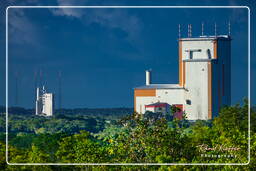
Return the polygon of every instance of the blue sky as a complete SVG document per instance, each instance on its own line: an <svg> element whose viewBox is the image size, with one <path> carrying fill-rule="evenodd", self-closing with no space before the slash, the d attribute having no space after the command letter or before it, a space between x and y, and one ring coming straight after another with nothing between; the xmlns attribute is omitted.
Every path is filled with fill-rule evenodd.
<svg viewBox="0 0 256 171"><path fill-rule="evenodd" d="M32 108L34 104L33 99L34 78L41 70L43 79L49 91L56 93L56 103L58 107L58 72L62 71L62 106L67 108L84 107L133 107L133 88L145 84L145 69L153 69L153 83L178 83L178 51L177 47L178 29L178 24L181 24L182 36L187 37L187 24L192 24L192 36L199 36L201 32L201 21L205 24L204 31L206 35L214 35L214 25L216 21L218 34L228 34L227 22L231 21L232 49L232 104L241 102L243 97L247 96L248 86L247 81L248 49L248 20L247 15L248 9L242 9L9 9L9 106L15 105L15 75L18 75L18 105L23 107ZM61 0L55 1L35 1L31 0L26 3L13 2L11 5L6 3L2 6L15 5L248 5L255 13L255 5L250 2L242 4L238 1L203 1L198 1L192 4L187 1L162 1L158 3L154 1L110 1L66 1ZM1 104L5 104L4 100L5 90L4 81L5 67L5 39L0 39L1 65L1 78L0 82ZM252 103L256 103L255 91L253 90L255 70L255 40L252 39L251 67L252 73ZM1 37L5 37L5 17L4 8L2 7L1 19L0 23ZM256 24L252 19L252 29Z"/></svg>

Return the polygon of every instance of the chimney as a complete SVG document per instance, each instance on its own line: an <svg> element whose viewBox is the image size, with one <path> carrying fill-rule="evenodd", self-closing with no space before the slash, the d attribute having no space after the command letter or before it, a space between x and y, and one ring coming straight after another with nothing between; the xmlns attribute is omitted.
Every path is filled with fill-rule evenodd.
<svg viewBox="0 0 256 171"><path fill-rule="evenodd" d="M151 70L146 70L146 85L150 85L151 83Z"/></svg>

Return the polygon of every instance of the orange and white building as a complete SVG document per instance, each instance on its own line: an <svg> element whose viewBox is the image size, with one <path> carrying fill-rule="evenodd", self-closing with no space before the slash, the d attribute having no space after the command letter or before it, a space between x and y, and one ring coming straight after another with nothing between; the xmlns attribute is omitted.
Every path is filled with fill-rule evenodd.
<svg viewBox="0 0 256 171"><path fill-rule="evenodd" d="M218 115L220 108L225 105L230 105L231 101L231 37L228 35L221 35L217 36L203 36L197 37L181 38L178 40L179 44L179 83L175 84L151 84L151 71L146 71L146 85L134 88L134 110L139 113L144 114L150 104L159 103L166 103L170 105L176 105L181 107L181 109L186 113L188 120L206 120L211 119Z"/></svg>

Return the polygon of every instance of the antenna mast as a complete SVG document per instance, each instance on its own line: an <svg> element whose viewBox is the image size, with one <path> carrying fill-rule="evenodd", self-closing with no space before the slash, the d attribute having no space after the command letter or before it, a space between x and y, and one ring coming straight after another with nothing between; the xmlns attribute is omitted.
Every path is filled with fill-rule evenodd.
<svg viewBox="0 0 256 171"><path fill-rule="evenodd" d="M214 27L215 33L215 37L217 37L217 28L216 21Z"/></svg>
<svg viewBox="0 0 256 171"><path fill-rule="evenodd" d="M231 25L229 20L228 27L228 34L230 37L231 33Z"/></svg>
<svg viewBox="0 0 256 171"><path fill-rule="evenodd" d="M192 37L192 24L188 24L188 37Z"/></svg>
<svg viewBox="0 0 256 171"><path fill-rule="evenodd" d="M38 86L42 87L42 70L40 68L40 72L39 75L40 73L39 83L40 85Z"/></svg>
<svg viewBox="0 0 256 171"><path fill-rule="evenodd" d="M61 115L62 101L62 90L61 81L61 77L62 75L60 70L58 73L59 90L59 93L58 91L59 97L59 111Z"/></svg>
<svg viewBox="0 0 256 171"><path fill-rule="evenodd" d="M190 25L188 23L188 37L190 37Z"/></svg>
<svg viewBox="0 0 256 171"><path fill-rule="evenodd" d="M192 37L192 24L190 24L190 37Z"/></svg>
<svg viewBox="0 0 256 171"><path fill-rule="evenodd" d="M180 39L181 37L181 27L179 23L178 28L178 35Z"/></svg>
<svg viewBox="0 0 256 171"><path fill-rule="evenodd" d="M15 106L18 106L18 72L15 72Z"/></svg>
<svg viewBox="0 0 256 171"><path fill-rule="evenodd" d="M204 25L203 21L201 25L202 27L202 32L201 34L203 37L204 33Z"/></svg>
<svg viewBox="0 0 256 171"><path fill-rule="evenodd" d="M35 95L34 100L35 102L37 98L37 92L36 92L38 84L37 83L37 71L34 71L34 91Z"/></svg>

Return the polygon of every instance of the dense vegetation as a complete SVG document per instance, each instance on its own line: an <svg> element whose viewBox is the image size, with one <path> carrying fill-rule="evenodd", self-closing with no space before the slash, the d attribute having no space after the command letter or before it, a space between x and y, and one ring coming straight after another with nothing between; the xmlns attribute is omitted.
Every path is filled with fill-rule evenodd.
<svg viewBox="0 0 256 171"><path fill-rule="evenodd" d="M109 114L108 116L100 115L90 115L82 113L72 114L72 112L63 114L50 118L38 117L30 115L10 114L9 119L9 162L12 163L118 163L226 163L248 163L248 104L246 100L242 106L238 105L222 108L218 117L211 121L202 121L190 122L185 119L181 120L173 119L171 115L164 115L157 113L148 113L145 117L135 113L126 115L124 111L122 115ZM251 109L251 161L249 165L241 166L131 166L13 166L5 164L5 155L4 114L0 120L1 127L0 146L0 170L35 170L72 170L93 168L94 169L111 169L115 170L126 169L138 169L143 170L154 169L165 170L172 169L176 170L185 169L190 169L194 170L201 169L248 170L256 170L256 110L254 106Z"/></svg>

